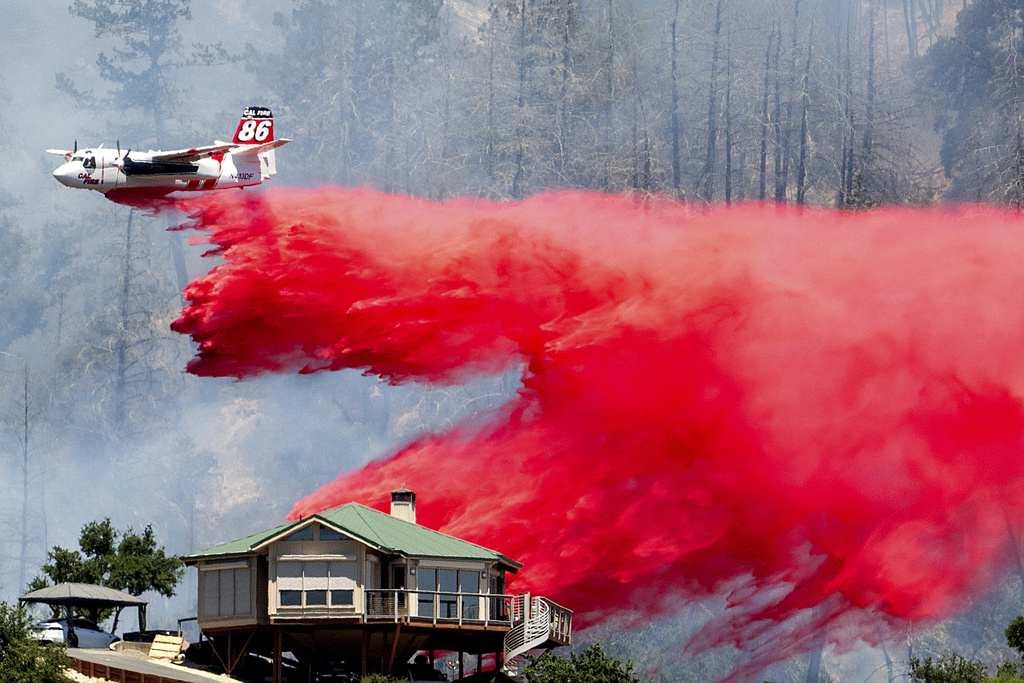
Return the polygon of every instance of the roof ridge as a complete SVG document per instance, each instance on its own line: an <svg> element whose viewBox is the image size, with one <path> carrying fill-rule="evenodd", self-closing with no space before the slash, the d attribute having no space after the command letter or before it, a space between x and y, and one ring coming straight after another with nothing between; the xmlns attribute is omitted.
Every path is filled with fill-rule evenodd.
<svg viewBox="0 0 1024 683"><path fill-rule="evenodd" d="M353 502L342 506L353 505L360 514L360 518L377 534L381 535L379 531L366 516L362 515L362 510L366 510L378 515L384 516L391 522L410 525L421 531L425 531L459 543L466 544L485 552L496 555L510 563L522 567L522 564L497 551L459 537L439 531L430 527L398 518L380 510L358 503Z"/></svg>
<svg viewBox="0 0 1024 683"><path fill-rule="evenodd" d="M350 506L358 517L366 524L376 537L376 543L379 548L390 550L394 550L390 543L384 544L385 538L381 532L374 523L363 514L363 510L372 510L375 512L380 512L356 502L352 502L339 507Z"/></svg>

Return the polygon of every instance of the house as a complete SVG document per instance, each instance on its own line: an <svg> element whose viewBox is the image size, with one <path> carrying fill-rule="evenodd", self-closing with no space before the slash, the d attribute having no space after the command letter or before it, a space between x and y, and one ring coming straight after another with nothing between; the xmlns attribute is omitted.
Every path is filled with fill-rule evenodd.
<svg viewBox="0 0 1024 683"><path fill-rule="evenodd" d="M198 569L198 624L222 666L230 674L251 654L273 661L273 683L282 680L282 654L289 651L297 662L316 668L326 662L363 674L373 671L405 676L406 663L418 652L446 651L476 655L478 662L491 652L512 671L525 651L571 644L571 611L540 597L505 594L506 573L516 573L523 565L500 553L416 524L416 493L403 488L392 492L390 515L354 502L185 556L185 563Z"/></svg>

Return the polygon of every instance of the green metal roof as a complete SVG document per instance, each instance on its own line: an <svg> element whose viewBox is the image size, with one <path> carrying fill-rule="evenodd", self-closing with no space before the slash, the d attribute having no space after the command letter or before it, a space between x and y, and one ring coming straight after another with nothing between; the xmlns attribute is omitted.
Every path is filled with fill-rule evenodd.
<svg viewBox="0 0 1024 683"><path fill-rule="evenodd" d="M300 521L287 523L246 537L217 545L182 557L182 561L210 559L214 558L252 554L254 548L260 545L265 541L276 536L290 527L298 525Z"/></svg>
<svg viewBox="0 0 1024 683"><path fill-rule="evenodd" d="M514 572L521 568L521 564L495 551L483 547L392 516L386 513L355 503L349 503L294 522L185 556L186 561L254 553L262 546L288 535L293 527L303 526L314 519L383 552L413 558L485 561L497 562Z"/></svg>

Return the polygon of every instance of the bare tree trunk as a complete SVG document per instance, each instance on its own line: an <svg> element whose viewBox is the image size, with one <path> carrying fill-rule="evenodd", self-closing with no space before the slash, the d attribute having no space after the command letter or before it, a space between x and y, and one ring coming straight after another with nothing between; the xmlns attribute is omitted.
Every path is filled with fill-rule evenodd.
<svg viewBox="0 0 1024 683"><path fill-rule="evenodd" d="M516 127L517 147L515 159L515 172L512 183L511 193L514 198L523 198L523 184L525 172L524 163L525 148L524 144L525 126L525 111L527 59L526 40L526 26L527 0L520 0L520 33L519 38L518 85L517 108L519 120Z"/></svg>
<svg viewBox="0 0 1024 683"><path fill-rule="evenodd" d="M681 164L679 100L677 27L680 13L680 0L675 0L675 10L671 25L671 116L672 138L672 158L673 180L672 187L678 193L681 188Z"/></svg>
<svg viewBox="0 0 1024 683"><path fill-rule="evenodd" d="M895 677L894 664L884 644L880 645L882 651L887 670L887 683L894 683Z"/></svg>
<svg viewBox="0 0 1024 683"><path fill-rule="evenodd" d="M440 155L442 172L436 187L436 199L443 200L447 195L447 180L449 172L449 160L452 155L451 130L452 115L451 111L452 87L451 45L450 41L451 31L451 7L449 3L444 3L445 17L442 41L442 58L443 81L442 90L443 108L442 135Z"/></svg>
<svg viewBox="0 0 1024 683"><path fill-rule="evenodd" d="M846 77L846 93L845 93L848 127L848 143L847 166L845 177L846 181L844 189L844 196L848 198L852 192L854 182L855 152L856 131L855 126L855 115L852 84L853 84L852 57L851 32L852 17L848 15L847 20L846 45L846 63L845 67Z"/></svg>
<svg viewBox="0 0 1024 683"><path fill-rule="evenodd" d="M824 643L823 635L818 641L812 651L808 653L808 664L807 683L818 683L819 677L822 654Z"/></svg>
<svg viewBox="0 0 1024 683"><path fill-rule="evenodd" d="M865 127L863 142L863 151L866 164L870 164L873 143L874 104L876 95L875 88L875 9L873 1L870 6L869 21L868 64L867 81Z"/></svg>
<svg viewBox="0 0 1024 683"><path fill-rule="evenodd" d="M570 152L568 141L569 133L569 117L568 108L570 75L573 67L571 51L572 15L572 0L565 0L564 5L563 43L562 48L560 91L558 114L558 130L557 153L555 161L556 170L560 176L564 177L568 163Z"/></svg>
<svg viewBox="0 0 1024 683"><path fill-rule="evenodd" d="M891 73L891 66L890 43L888 28L888 0L883 0L882 9L883 23L882 21L883 33L883 38L885 46L885 51L886 69L887 73Z"/></svg>
<svg viewBox="0 0 1024 683"><path fill-rule="evenodd" d="M786 180L784 176L784 169L783 158L784 154L783 137L781 95L781 53L782 31L780 25L776 40L774 91L774 107L773 122L775 143L774 148L774 170L775 174L774 181L775 187L774 197L776 202L784 202L786 193Z"/></svg>
<svg viewBox="0 0 1024 683"><path fill-rule="evenodd" d="M495 107L495 52L497 13L493 11L489 22L488 39L489 43L488 58L488 64L489 72L488 77L487 142L485 148L485 154L488 180L488 184L493 188L494 174L495 140L496 140L495 119L494 111Z"/></svg>
<svg viewBox="0 0 1024 683"><path fill-rule="evenodd" d="M774 21L767 45L764 69L764 83L761 118L761 132L759 166L759 201L764 202L766 198L767 166L767 148L769 128L771 123L769 116L769 97L770 85L771 49L775 36L775 26Z"/></svg>
<svg viewBox="0 0 1024 683"><path fill-rule="evenodd" d="M717 124L717 77L721 28L721 16L722 0L717 0L716 5L710 80L709 84L708 109L708 129L706 153L702 176L703 185L702 194L705 200L711 202L714 197L714 174L716 158L716 145L718 133Z"/></svg>
<svg viewBox="0 0 1024 683"><path fill-rule="evenodd" d="M1011 179L1011 202L1019 213L1024 203L1024 122L1022 116L1021 94L1020 90L1021 66L1019 60L1020 54L1016 45L1017 31L1015 27L1010 27L1010 44L1008 52L1010 56L1010 83L1012 98L1012 117L1014 133L1014 145L1012 165L1013 175Z"/></svg>
<svg viewBox="0 0 1024 683"><path fill-rule="evenodd" d="M611 167L614 145L612 133L613 127L614 101L615 96L614 87L614 63L615 47L614 24L614 7L613 0L607 0L607 22L606 26L607 52L605 59L606 90L605 113L606 148L605 153L605 184L604 189L610 190L612 185L612 174Z"/></svg>
<svg viewBox="0 0 1024 683"><path fill-rule="evenodd" d="M24 368L22 425L21 426L22 466L22 499L19 577L17 591L22 591L26 589L28 539L29 491L29 445L30 423L30 401L29 397L30 379L27 361Z"/></svg>
<svg viewBox="0 0 1024 683"><path fill-rule="evenodd" d="M782 157L783 166L781 175L782 183L781 188L777 186L776 201L785 201L788 189L789 166L791 158L791 154L793 92L795 88L796 78L798 67L798 37L800 0L795 0L794 7L792 42L789 62L790 66L785 115Z"/></svg>
<svg viewBox="0 0 1024 683"><path fill-rule="evenodd" d="M184 290L189 282L183 246L184 234L179 231L169 231L168 238L179 296L184 297ZM154 108L154 127L158 149L164 149L166 124L165 117L165 108L159 105ZM151 56L159 74L159 67L155 62L156 57ZM173 227L172 223L167 227Z"/></svg>
<svg viewBox="0 0 1024 683"><path fill-rule="evenodd" d="M903 0L903 11L908 42L908 46L909 54L912 59L918 57L915 12L912 4L913 0Z"/></svg>
<svg viewBox="0 0 1024 683"><path fill-rule="evenodd" d="M731 205L733 196L733 168L732 157L733 153L731 100L732 84L732 63L731 54L732 40L730 31L727 40L725 111L725 198L727 205Z"/></svg>
<svg viewBox="0 0 1024 683"><path fill-rule="evenodd" d="M923 0L917 0L923 22L924 21L930 46L935 39L937 28L931 12Z"/></svg>
<svg viewBox="0 0 1024 683"><path fill-rule="evenodd" d="M809 93L809 76L813 53L813 31L814 25L813 20L808 35L807 58L801 79L801 125L799 147L799 158L797 180L797 203L801 205L805 204L807 151L808 141L808 120L810 100Z"/></svg>
<svg viewBox="0 0 1024 683"><path fill-rule="evenodd" d="M633 189L649 191L651 175L651 159L649 137L645 123L646 117L642 98L639 92L636 94L633 125Z"/></svg>
<svg viewBox="0 0 1024 683"><path fill-rule="evenodd" d="M122 270L122 287L120 307L120 317L117 344L117 354L118 360L116 377L114 427L117 434L123 434L125 425L127 409L127 388L129 333L131 325L130 314L130 300L133 274L132 257L132 226L134 210L130 208L126 225Z"/></svg>

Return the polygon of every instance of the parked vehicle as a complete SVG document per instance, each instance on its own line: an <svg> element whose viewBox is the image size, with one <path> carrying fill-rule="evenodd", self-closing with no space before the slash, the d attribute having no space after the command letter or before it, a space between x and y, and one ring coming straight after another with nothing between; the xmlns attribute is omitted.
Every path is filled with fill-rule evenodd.
<svg viewBox="0 0 1024 683"><path fill-rule="evenodd" d="M176 636L180 634L175 630L160 629L131 632L126 632L121 635L124 642L131 642L152 643L157 635L170 636Z"/></svg>
<svg viewBox="0 0 1024 683"><path fill-rule="evenodd" d="M74 631L69 634L68 619L52 618L33 625L30 636L44 642L63 643L70 647L75 647L97 649L106 649L120 638L112 634L104 631L94 623L81 617L76 617L73 621Z"/></svg>

